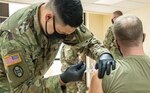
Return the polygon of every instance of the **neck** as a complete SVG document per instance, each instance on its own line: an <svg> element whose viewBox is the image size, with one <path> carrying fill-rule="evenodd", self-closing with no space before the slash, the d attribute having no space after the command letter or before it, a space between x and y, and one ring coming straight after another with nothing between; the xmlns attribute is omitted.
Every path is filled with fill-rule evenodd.
<svg viewBox="0 0 150 93"><path fill-rule="evenodd" d="M46 25L45 22L46 24L45 16L48 12L48 11L45 6L45 4L43 4L42 6L41 4L39 15L40 24L43 32L44 31L45 32L46 31L45 26Z"/></svg>
<svg viewBox="0 0 150 93"><path fill-rule="evenodd" d="M124 47L124 45L121 49L122 52L124 57L126 57L132 55L144 55L145 54L143 48L143 46L141 44L140 46L132 47Z"/></svg>

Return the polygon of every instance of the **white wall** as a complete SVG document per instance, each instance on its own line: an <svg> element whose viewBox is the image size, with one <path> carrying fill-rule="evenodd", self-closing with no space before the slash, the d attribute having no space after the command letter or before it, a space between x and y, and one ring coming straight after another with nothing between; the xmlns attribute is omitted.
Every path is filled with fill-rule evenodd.
<svg viewBox="0 0 150 93"><path fill-rule="evenodd" d="M9 15L10 17L13 13L22 8L25 7L30 6L28 4L24 4L14 3L9 3Z"/></svg>
<svg viewBox="0 0 150 93"><path fill-rule="evenodd" d="M143 24L143 26L144 28L143 27L145 34L146 32L146 39L144 43L144 48L147 55L150 55L150 43L147 42L150 42L150 5L139 9L138 9L131 11L128 12L128 14L133 14L140 18Z"/></svg>
<svg viewBox="0 0 150 93"><path fill-rule="evenodd" d="M96 14L91 13L87 13L86 18L87 23L86 21L87 26L89 29L95 36L98 40L103 41L108 28L111 24L111 15Z"/></svg>

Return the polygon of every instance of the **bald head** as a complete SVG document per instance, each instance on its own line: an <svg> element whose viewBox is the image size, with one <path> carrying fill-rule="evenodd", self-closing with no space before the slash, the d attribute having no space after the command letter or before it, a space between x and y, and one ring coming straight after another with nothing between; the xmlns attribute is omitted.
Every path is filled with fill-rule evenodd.
<svg viewBox="0 0 150 93"><path fill-rule="evenodd" d="M112 17L111 22L112 20L112 22L114 25L114 21L120 16L124 14L120 11L118 10L116 11L114 11Z"/></svg>
<svg viewBox="0 0 150 93"><path fill-rule="evenodd" d="M114 11L113 14L120 16L124 14L119 10L116 11Z"/></svg>
<svg viewBox="0 0 150 93"><path fill-rule="evenodd" d="M138 44L143 42L143 29L141 20L137 17L132 15L122 15L124 16L119 16L121 17L117 18L114 24L113 31L114 29L114 34L117 40L118 40L123 43L126 47L127 44L127 46L131 46L138 45Z"/></svg>

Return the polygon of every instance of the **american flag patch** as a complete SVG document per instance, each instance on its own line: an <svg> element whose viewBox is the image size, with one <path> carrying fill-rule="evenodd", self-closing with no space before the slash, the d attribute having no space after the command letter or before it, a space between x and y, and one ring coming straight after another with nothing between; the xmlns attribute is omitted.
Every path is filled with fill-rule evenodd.
<svg viewBox="0 0 150 93"><path fill-rule="evenodd" d="M14 54L12 55L6 56L4 57L4 61L6 66L10 66L21 62L21 59L19 54Z"/></svg>

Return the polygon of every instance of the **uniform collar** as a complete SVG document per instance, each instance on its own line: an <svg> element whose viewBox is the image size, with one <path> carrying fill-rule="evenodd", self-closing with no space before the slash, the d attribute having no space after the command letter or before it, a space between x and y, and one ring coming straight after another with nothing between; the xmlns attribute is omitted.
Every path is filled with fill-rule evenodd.
<svg viewBox="0 0 150 93"><path fill-rule="evenodd" d="M130 55L123 59L137 58L143 58L148 56L145 54L141 55Z"/></svg>
<svg viewBox="0 0 150 93"><path fill-rule="evenodd" d="M37 6L36 12L34 16L34 29L36 33L36 39L38 39L38 43L39 43L41 47L44 47L44 42L46 44L48 41L47 37L45 35L43 30L42 32L42 29L40 25L39 16L39 10L40 6L44 4L45 3L39 3Z"/></svg>

